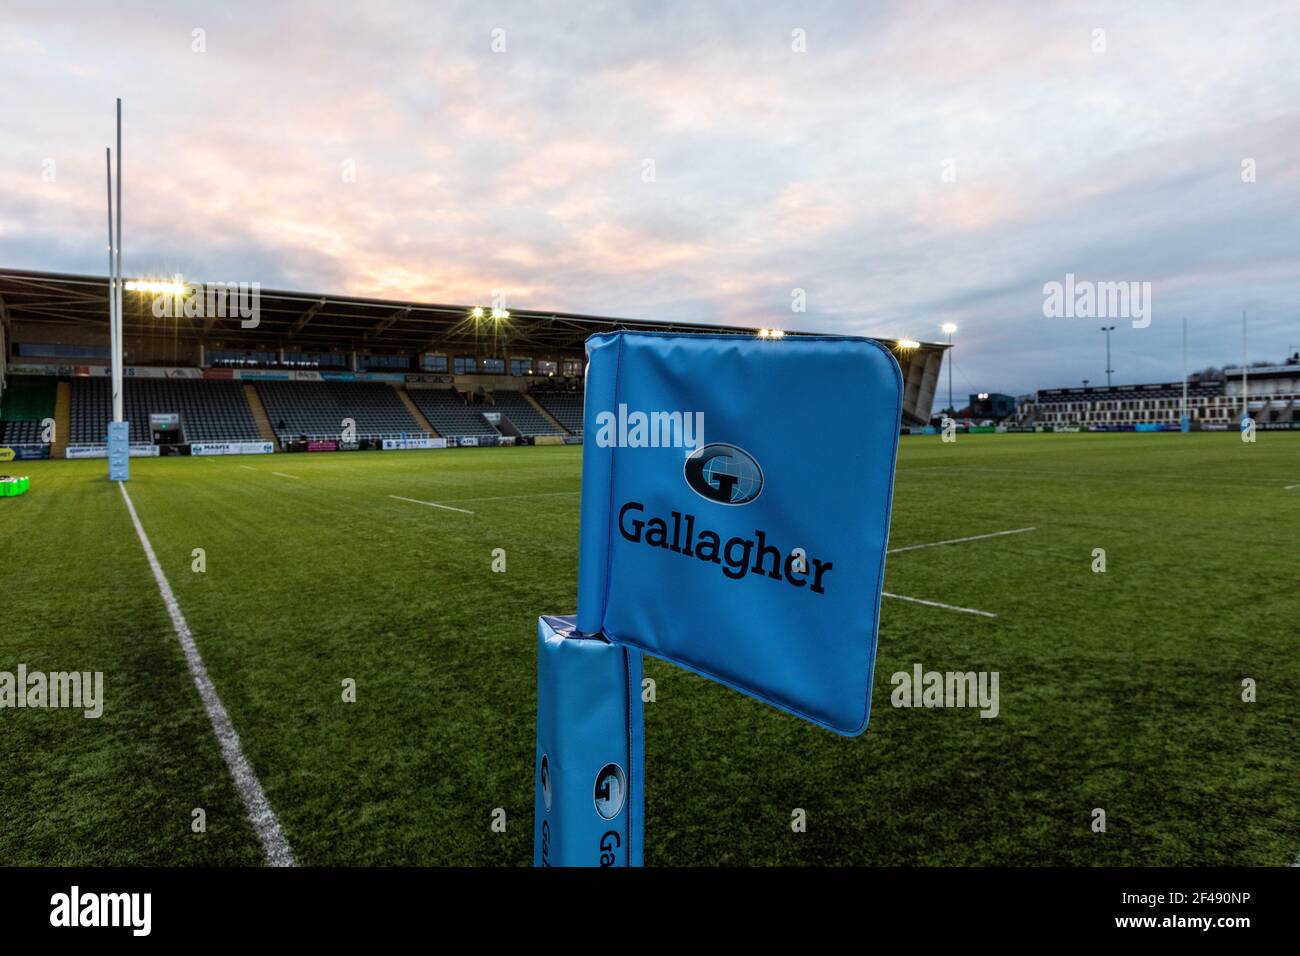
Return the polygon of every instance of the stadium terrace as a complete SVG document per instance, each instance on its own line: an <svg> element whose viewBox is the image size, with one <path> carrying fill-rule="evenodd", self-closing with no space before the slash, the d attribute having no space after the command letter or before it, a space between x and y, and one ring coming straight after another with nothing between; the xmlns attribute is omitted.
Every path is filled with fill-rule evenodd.
<svg viewBox="0 0 1300 956"><path fill-rule="evenodd" d="M755 529L754 538L731 537L723 543L720 535L710 529L696 531L696 515L670 511L671 520L660 517L641 518L646 506L638 501L624 503L619 512L619 532L626 541L658 548L686 557L723 565L722 574L734 580L742 579L750 572L800 588L808 586L812 593L825 594L824 577L833 569L833 563L813 557L806 557L797 548L785 554L768 543L764 531ZM812 581L805 579L810 565Z"/></svg>

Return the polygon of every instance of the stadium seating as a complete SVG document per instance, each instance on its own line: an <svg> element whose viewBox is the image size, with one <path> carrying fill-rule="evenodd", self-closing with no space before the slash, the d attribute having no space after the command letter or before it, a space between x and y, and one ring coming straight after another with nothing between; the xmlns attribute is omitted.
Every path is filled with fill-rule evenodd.
<svg viewBox="0 0 1300 956"><path fill-rule="evenodd" d="M523 436L560 435L565 433L536 409L522 393L513 390L499 389L492 393L496 411L500 411Z"/></svg>
<svg viewBox="0 0 1300 956"><path fill-rule="evenodd" d="M151 442L149 417L151 413L179 413L183 436L186 441L208 442L227 441L255 441L261 438L238 382L183 379L132 378L124 383L124 416L130 423L130 441ZM106 441L107 423L112 419L111 384L108 378L77 378L73 380L70 430L70 441L74 444L97 444Z"/></svg>
<svg viewBox="0 0 1300 956"><path fill-rule="evenodd" d="M41 444L46 444L41 440L42 428L41 421L24 421L0 422L0 445Z"/></svg>
<svg viewBox="0 0 1300 956"><path fill-rule="evenodd" d="M31 376L15 376L9 380L8 386L0 400L0 444L41 444L42 420L54 417L57 383L53 379Z"/></svg>
<svg viewBox="0 0 1300 956"><path fill-rule="evenodd" d="M431 389L411 389L407 392L415 404L441 436L462 437L499 436L499 432L483 418L480 407L468 406L453 388L436 388Z"/></svg>
<svg viewBox="0 0 1300 956"><path fill-rule="evenodd" d="M345 418L355 421L357 438L393 438L425 434L391 386L374 382L323 382L265 381L257 383L257 389L273 429L280 440L305 436L310 439L338 439L342 433Z"/></svg>
<svg viewBox="0 0 1300 956"><path fill-rule="evenodd" d="M583 392L565 392L535 391L530 394L558 421L572 434L581 436L583 432Z"/></svg>

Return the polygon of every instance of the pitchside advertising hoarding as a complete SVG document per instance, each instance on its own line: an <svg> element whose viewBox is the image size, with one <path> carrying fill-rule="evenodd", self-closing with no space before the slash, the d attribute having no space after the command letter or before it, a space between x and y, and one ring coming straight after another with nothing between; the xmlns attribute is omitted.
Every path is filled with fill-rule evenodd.
<svg viewBox="0 0 1300 956"><path fill-rule="evenodd" d="M902 401L902 375L892 355L879 343L857 338L713 336L622 332L588 339L577 616L540 619L534 864L626 867L642 860L644 766L639 654L658 656L844 736L859 735L867 726Z"/></svg>

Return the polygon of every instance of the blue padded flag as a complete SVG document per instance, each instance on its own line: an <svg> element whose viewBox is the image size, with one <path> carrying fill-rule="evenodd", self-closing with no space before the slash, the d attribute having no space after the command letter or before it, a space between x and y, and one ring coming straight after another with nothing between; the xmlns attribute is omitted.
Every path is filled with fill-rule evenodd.
<svg viewBox="0 0 1300 956"><path fill-rule="evenodd" d="M668 660L842 734L859 735L867 725L901 411L902 375L888 349L869 339L618 332L588 338L577 624L581 630Z"/></svg>
<svg viewBox="0 0 1300 956"><path fill-rule="evenodd" d="M644 741L640 654L634 650L574 632L573 617L541 617L538 630L538 708L536 740L534 866L641 866L643 861Z"/></svg>

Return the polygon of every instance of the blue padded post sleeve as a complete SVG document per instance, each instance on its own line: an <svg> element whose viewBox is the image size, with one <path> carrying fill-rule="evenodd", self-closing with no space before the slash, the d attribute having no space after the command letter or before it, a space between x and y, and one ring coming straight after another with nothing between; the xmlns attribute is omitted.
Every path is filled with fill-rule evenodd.
<svg viewBox="0 0 1300 956"><path fill-rule="evenodd" d="M585 637L576 631L573 617L542 617L538 629L538 701L535 782L534 866L638 866L642 864L644 763L640 654L633 649L613 645L599 637Z"/></svg>

